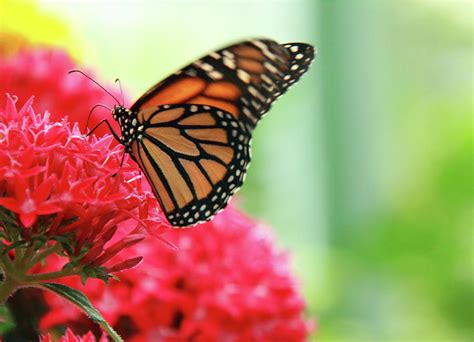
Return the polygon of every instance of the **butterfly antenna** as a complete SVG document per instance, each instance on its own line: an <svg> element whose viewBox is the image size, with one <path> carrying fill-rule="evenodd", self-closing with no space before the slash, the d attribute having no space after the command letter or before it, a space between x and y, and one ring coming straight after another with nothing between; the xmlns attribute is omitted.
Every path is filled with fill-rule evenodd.
<svg viewBox="0 0 474 342"><path fill-rule="evenodd" d="M120 79L118 78L114 81L119 84L120 92L121 92L122 106L124 103L124 97L122 88Z"/></svg>
<svg viewBox="0 0 474 342"><path fill-rule="evenodd" d="M97 85L113 98L120 106L120 103L116 97L101 85L91 77L86 74L80 70L76 69L72 69L74 70L71 70L67 73L69 74L77 72L81 74Z"/></svg>
<svg viewBox="0 0 474 342"><path fill-rule="evenodd" d="M90 111L87 118L85 129L87 129L90 118L93 111L98 107L102 107L108 109L110 111L112 111L113 110L109 107L103 104L97 104L93 106Z"/></svg>

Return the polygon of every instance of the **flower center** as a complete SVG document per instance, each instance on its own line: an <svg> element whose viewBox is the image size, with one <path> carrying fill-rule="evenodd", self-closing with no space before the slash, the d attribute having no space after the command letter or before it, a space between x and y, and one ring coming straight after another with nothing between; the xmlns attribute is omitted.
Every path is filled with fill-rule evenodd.
<svg viewBox="0 0 474 342"><path fill-rule="evenodd" d="M36 206L34 201L30 198L27 198L23 203L20 208L22 212L27 214L35 211L36 210Z"/></svg>

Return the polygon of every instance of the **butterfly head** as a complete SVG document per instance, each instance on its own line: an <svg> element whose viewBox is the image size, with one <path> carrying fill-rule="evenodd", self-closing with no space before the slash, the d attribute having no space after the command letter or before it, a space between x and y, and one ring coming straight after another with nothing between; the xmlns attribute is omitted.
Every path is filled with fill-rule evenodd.
<svg viewBox="0 0 474 342"><path fill-rule="evenodd" d="M130 110L121 105L115 105L112 111L112 115L115 120L120 124L120 122L125 120L126 118L130 116L131 112Z"/></svg>
<svg viewBox="0 0 474 342"><path fill-rule="evenodd" d="M139 123L137 117L137 113L130 110L120 105L115 105L112 111L113 118L117 121L120 126L122 133L120 141L126 148L127 152L131 152L131 146L134 141L141 140L142 136L143 125Z"/></svg>

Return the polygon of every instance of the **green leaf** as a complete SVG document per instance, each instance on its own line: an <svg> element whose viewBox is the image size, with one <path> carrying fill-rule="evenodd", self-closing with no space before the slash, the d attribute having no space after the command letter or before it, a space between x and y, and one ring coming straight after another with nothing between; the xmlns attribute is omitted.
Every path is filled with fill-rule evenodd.
<svg viewBox="0 0 474 342"><path fill-rule="evenodd" d="M41 283L40 287L47 289L65 298L83 310L91 319L102 327L113 339L115 341L123 342L122 338L112 328L105 320L99 311L95 308L92 305L86 296L81 292L77 290L67 286L61 284L53 283Z"/></svg>
<svg viewBox="0 0 474 342"><path fill-rule="evenodd" d="M86 267L82 267L80 275L83 283L84 284L87 279L90 278L95 278L103 280L107 285L109 280L112 276L112 275L108 273L106 268L102 266L84 266Z"/></svg>

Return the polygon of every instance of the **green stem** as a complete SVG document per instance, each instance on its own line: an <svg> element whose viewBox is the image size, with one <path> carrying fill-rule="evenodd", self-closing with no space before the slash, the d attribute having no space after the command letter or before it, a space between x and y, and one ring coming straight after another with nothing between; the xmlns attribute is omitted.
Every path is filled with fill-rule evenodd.
<svg viewBox="0 0 474 342"><path fill-rule="evenodd" d="M8 273L12 273L14 269L14 266L12 261L9 257L8 255L4 254L0 256L0 261L5 274Z"/></svg>
<svg viewBox="0 0 474 342"><path fill-rule="evenodd" d="M22 273L29 269L30 268L28 265L31 258L35 251L35 247L32 243L31 246L27 247L25 251L23 251L22 257L17 259L15 263L15 269L16 267L18 273ZM21 247L17 249L17 255L19 255L18 250L20 249L24 249Z"/></svg>
<svg viewBox="0 0 474 342"><path fill-rule="evenodd" d="M81 271L77 269L74 269L70 270L65 270L47 273L34 274L30 275L26 275L24 278L25 282L29 283L34 282L39 282L43 281L50 280L62 277L74 275L78 274Z"/></svg>
<svg viewBox="0 0 474 342"><path fill-rule="evenodd" d="M15 248L15 256L14 265L17 270L19 264L22 263L24 254L24 248L21 246Z"/></svg>
<svg viewBox="0 0 474 342"><path fill-rule="evenodd" d="M25 269L27 270L50 255L54 253L59 252L62 248L61 244L57 243L56 244L52 246L45 249L32 258L27 264Z"/></svg>

